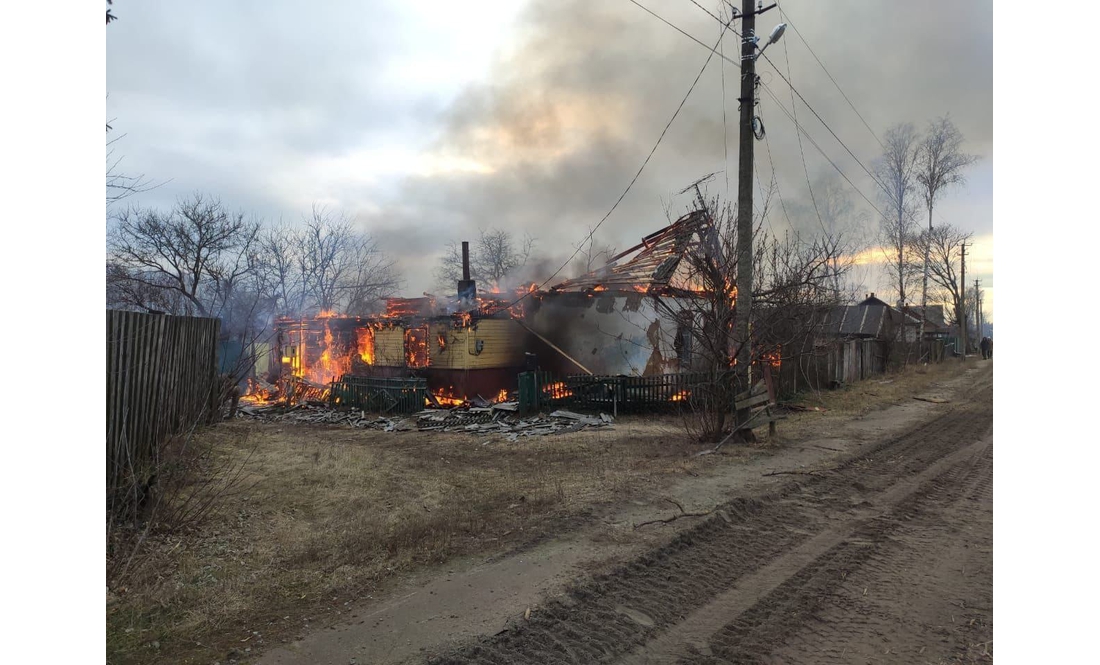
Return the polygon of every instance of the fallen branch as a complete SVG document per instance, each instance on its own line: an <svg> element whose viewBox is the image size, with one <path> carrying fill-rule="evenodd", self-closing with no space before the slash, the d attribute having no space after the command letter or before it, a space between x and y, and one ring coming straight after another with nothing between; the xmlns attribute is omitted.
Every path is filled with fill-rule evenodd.
<svg viewBox="0 0 1100 665"><path fill-rule="evenodd" d="M823 472L822 471L814 470L801 471L796 470L792 471L778 471L762 474L763 477L782 475L817 475Z"/></svg>
<svg viewBox="0 0 1100 665"><path fill-rule="evenodd" d="M703 512L686 512L681 504L670 498L665 498L665 500L677 506L681 510L680 514L668 518L651 520L635 524L633 528L636 530L641 527L649 524L662 523L669 523L678 519L686 517L698 517L707 516L713 513L716 508Z"/></svg>
<svg viewBox="0 0 1100 665"><path fill-rule="evenodd" d="M939 404L949 403L951 401L949 400L937 397L928 397L914 396L913 399L921 401Z"/></svg>

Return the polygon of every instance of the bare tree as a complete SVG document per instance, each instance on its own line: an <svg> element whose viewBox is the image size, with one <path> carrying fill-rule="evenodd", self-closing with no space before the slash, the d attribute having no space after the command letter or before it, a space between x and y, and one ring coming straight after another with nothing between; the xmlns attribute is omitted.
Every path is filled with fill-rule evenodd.
<svg viewBox="0 0 1100 665"><path fill-rule="evenodd" d="M845 281L852 275L853 257L867 247L861 228L865 220L865 213L856 209L850 191L835 173L827 173L815 178L808 202L790 204L789 208L800 224L800 237L809 238L828 247L827 253L833 263L830 267L831 283L837 301L850 301L858 295L859 289Z"/></svg>
<svg viewBox="0 0 1100 665"><path fill-rule="evenodd" d="M904 306L908 300L913 271L907 257L907 250L911 245L916 234L916 218L918 206L917 176L919 145L917 132L911 122L890 127L884 136L885 150L875 165L875 173L882 188L879 195L885 204L884 216L880 220L880 239L886 259L885 270L896 293L899 305Z"/></svg>
<svg viewBox="0 0 1100 665"><path fill-rule="evenodd" d="M470 266L471 278L493 287L501 287L505 278L527 264L534 246L535 239L527 233L518 241L510 231L498 228L478 229L478 236L472 244L470 254ZM441 288L447 288L453 285L462 277L462 259L460 242L449 241L446 252L435 271L436 280Z"/></svg>
<svg viewBox="0 0 1100 665"><path fill-rule="evenodd" d="M966 285L960 282L961 254L961 245L972 237L971 233L962 231L950 225L941 225L922 233L917 241L920 247L929 258L928 266L929 278L941 291L940 299L951 308L947 319L953 323L958 323L962 321L963 304L966 293Z"/></svg>
<svg viewBox="0 0 1100 665"><path fill-rule="evenodd" d="M143 174L131 175L123 173L120 168L123 156L116 156L115 144L126 135L121 135L107 141L106 166L106 204L109 209L114 204L130 196L156 188L162 183L155 184ZM113 129L109 122L107 126L108 133Z"/></svg>
<svg viewBox="0 0 1100 665"><path fill-rule="evenodd" d="M401 281L393 260L382 252L373 238L365 234L359 234L352 243L353 268L349 273L349 280L341 287L346 289L345 302L346 312L350 314L366 314L378 310L381 300L392 295L401 287Z"/></svg>
<svg viewBox="0 0 1100 665"><path fill-rule="evenodd" d="M579 251L573 262L573 268L574 276L581 276L607 265L617 252L617 248L612 245L598 242L593 235L593 230L590 226L588 237L579 245L574 245Z"/></svg>
<svg viewBox="0 0 1100 665"><path fill-rule="evenodd" d="M381 299L393 294L400 284L392 259L383 254L369 235L356 230L351 219L346 214L329 212L326 207L314 205L311 216L306 219L300 237L298 260L307 306L321 310L343 309L347 313L365 313ZM354 304L357 312L351 312L346 309Z"/></svg>
<svg viewBox="0 0 1100 665"><path fill-rule="evenodd" d="M928 211L929 232L933 231L932 218L934 204L949 187L965 184L963 169L977 161L978 157L963 152L962 147L964 140L961 133L947 115L929 123L928 131L921 143L918 151L916 179L920 186L920 191ZM927 296L930 262L929 252L932 248L933 242L924 242L925 250L921 306L923 312L927 304ZM923 339L925 317L922 316L918 340Z"/></svg>
<svg viewBox="0 0 1100 665"><path fill-rule="evenodd" d="M258 239L258 270L262 273L264 283L267 287L275 315L296 315L301 313L305 303L306 294L299 256L300 248L304 243L303 234L280 221L280 222L263 230Z"/></svg>
<svg viewBox="0 0 1100 665"><path fill-rule="evenodd" d="M130 304L149 310L170 303L174 314L216 315L220 307L242 278L255 267L254 254L259 228L258 222L246 220L243 212L230 212L215 198L198 193L182 199L167 213L153 209L129 208L116 216L108 234L109 287L135 300ZM157 293L161 294L145 304L138 304L137 299Z"/></svg>
<svg viewBox="0 0 1100 665"><path fill-rule="evenodd" d="M757 365L799 337L806 337L818 322L820 309L837 302L836 283L845 276L836 272L851 264L836 255L841 244L827 233L813 237L788 232L781 238L769 233L760 222L767 213L770 197L764 200L754 235L754 284L750 290L737 286L737 220L735 209L715 199L707 204L699 196L699 213L707 215L709 223L689 244L681 262L679 279L695 293L693 297L655 298L658 310L663 312L670 329L678 330L672 346L682 348L684 332L690 339L690 358L680 368L705 373L710 380L693 388L687 402L690 412L688 429L698 440L711 442L723 440L731 424L735 395L748 387L736 385L731 369L741 347L731 334L737 303L751 296L753 314L750 358Z"/></svg>

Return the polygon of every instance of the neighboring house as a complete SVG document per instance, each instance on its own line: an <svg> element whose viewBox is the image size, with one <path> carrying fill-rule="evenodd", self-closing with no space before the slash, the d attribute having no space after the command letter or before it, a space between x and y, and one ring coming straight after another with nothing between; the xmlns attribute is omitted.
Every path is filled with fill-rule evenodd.
<svg viewBox="0 0 1100 665"><path fill-rule="evenodd" d="M905 342L915 342L920 327L921 311L920 306L905 306L899 309L881 300L872 293L863 301L854 305L845 305L833 307L827 312L821 335L832 338L851 339L877 339L890 340L898 338L899 329L904 331L903 338ZM930 305L926 307L926 319L924 329L924 340L945 340L955 336L954 327L946 325L943 305Z"/></svg>
<svg viewBox="0 0 1100 665"><path fill-rule="evenodd" d="M831 308L826 315L826 319L821 332L823 336L846 339L893 339L898 329L903 325L908 325L919 322L886 303L871 293L867 299L855 305L844 305Z"/></svg>
<svg viewBox="0 0 1100 665"><path fill-rule="evenodd" d="M937 305L927 305L925 309L925 317L924 336L925 340L945 340L950 337L957 336L952 327L947 325L944 312L944 307L941 303ZM906 315L906 327L905 340L909 342L915 341L920 327L921 307L912 305L902 308Z"/></svg>

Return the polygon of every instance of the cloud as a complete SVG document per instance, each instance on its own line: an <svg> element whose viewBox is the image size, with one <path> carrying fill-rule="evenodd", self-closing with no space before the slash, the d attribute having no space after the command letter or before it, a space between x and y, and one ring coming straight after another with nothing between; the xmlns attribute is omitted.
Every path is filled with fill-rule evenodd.
<svg viewBox="0 0 1100 665"><path fill-rule="evenodd" d="M182 12L154 2L131 6L133 12L108 29L109 107L117 106L129 163L158 178L174 178L158 197L202 187L269 216L305 209L312 199L334 202L359 218L401 262L411 294L431 287L433 260L449 239L471 238L481 226L502 227L537 237L536 251L562 260L611 207L639 168L708 56L708 51L627 1L534 0L517 9L513 3L474 8L480 20L462 25L467 31L490 30L463 42L431 14L446 11L446 21L460 21L464 12L443 3L422 11L412 4L209 3ZM894 123L912 121L918 125L949 112L982 162L971 170L969 185L945 196L936 217L983 234L992 234L992 2L866 3L789 0L759 20L762 35L783 19L793 26L767 54L809 103L868 168L881 148L799 37L799 31L878 135ZM691 196L677 193L700 177L717 171L706 190L726 197L736 198L738 71L715 56L642 175L596 236L625 248L691 205ZM789 223L804 226L811 205L807 182L839 174L793 126L771 95L763 91L759 112L767 126L767 141L756 143L756 175L766 183L774 176L785 205L772 205L768 224L779 231ZM871 179L799 100L792 109L816 142L874 204L879 205ZM639 1L707 44L718 40L718 23L689 2ZM791 94L771 63L760 61L761 81L791 111ZM871 205L844 183L869 236L876 220ZM739 40L729 34L722 48L735 59ZM490 41L494 46L466 60L464 53Z"/></svg>

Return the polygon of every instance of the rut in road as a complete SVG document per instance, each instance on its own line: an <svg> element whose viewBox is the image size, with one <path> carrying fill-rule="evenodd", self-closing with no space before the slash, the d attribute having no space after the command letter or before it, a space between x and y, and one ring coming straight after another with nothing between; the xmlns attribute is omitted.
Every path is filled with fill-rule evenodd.
<svg viewBox="0 0 1100 665"><path fill-rule="evenodd" d="M866 521L849 537L814 560L709 639L709 654L697 653L678 662L690 665L715 665L719 663L762 663L776 648L781 646L818 613L822 606L831 599L852 573L878 554L879 548L913 520L938 517L943 509L966 497L968 493L980 492L992 474L992 445L987 445L978 455L952 467L898 504L887 514ZM840 648L870 637L849 619L846 623L834 622L824 628L829 635L819 641L833 648L832 653L814 652L810 661L815 663L851 662L852 656ZM891 576L905 576L920 565L912 565L910 570L891 570Z"/></svg>
<svg viewBox="0 0 1100 665"><path fill-rule="evenodd" d="M604 575L579 583L532 615L530 620L430 661L437 664L592 663L611 662L646 643L763 566L827 529L832 515L849 511L860 496L869 496L930 467L934 462L983 435L991 425L992 387L985 387L973 395L975 401L950 407L945 414L843 462L830 473L789 484L762 499L736 499L724 505L714 515L660 547ZM869 530L858 538L867 545L841 547L800 575L812 577L791 582L787 589L809 589L813 583L827 584L837 572L858 563L889 530L889 520L859 527ZM766 624L770 615L763 605L742 624L728 627L730 639L758 639L758 647L745 653L755 654L772 638L751 627ZM902 506L927 495L922 489Z"/></svg>

